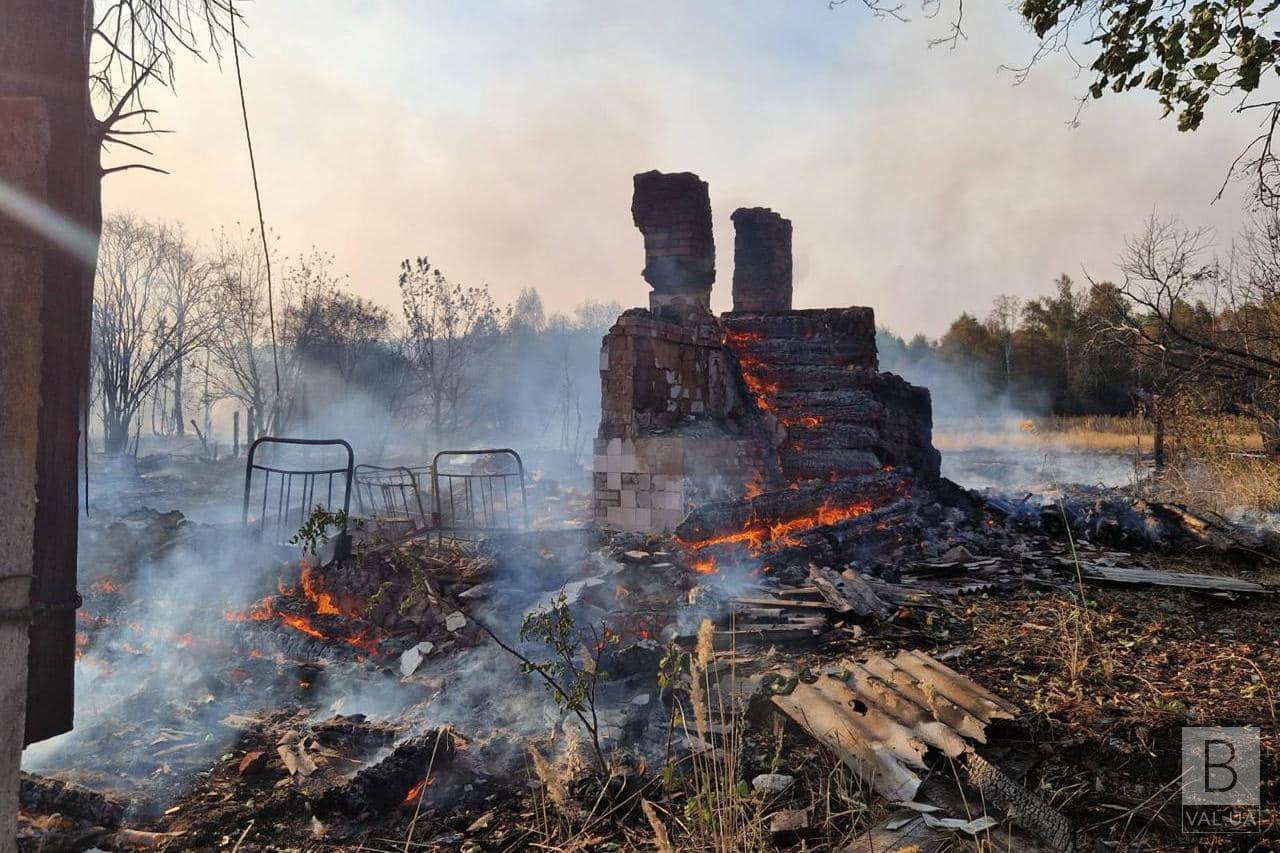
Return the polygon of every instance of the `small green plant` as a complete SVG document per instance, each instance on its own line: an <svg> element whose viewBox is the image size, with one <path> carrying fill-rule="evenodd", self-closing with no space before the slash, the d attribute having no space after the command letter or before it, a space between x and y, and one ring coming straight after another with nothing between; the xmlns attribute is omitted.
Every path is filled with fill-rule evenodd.
<svg viewBox="0 0 1280 853"><path fill-rule="evenodd" d="M574 714L588 732L598 769L602 777L608 776L608 765L600 742L597 703L598 687L610 677L603 667L606 651L620 641L620 636L606 625L581 627L576 623L563 590L548 606L529 613L522 622L519 637L522 642L537 641L546 646L550 653L546 658L536 660L507 644L483 623L473 619L499 646L519 660L521 672L540 676L557 705Z"/></svg>
<svg viewBox="0 0 1280 853"><path fill-rule="evenodd" d="M335 531L345 530L349 518L345 511L331 512L318 504L296 533L290 538L289 543L302 546L304 555L316 556L320 545L327 540L331 529Z"/></svg>

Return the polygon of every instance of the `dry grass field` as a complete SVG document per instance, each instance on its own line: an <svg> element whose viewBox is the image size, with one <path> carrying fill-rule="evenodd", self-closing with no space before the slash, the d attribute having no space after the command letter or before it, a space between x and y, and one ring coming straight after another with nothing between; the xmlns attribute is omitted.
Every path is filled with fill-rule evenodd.
<svg viewBox="0 0 1280 853"><path fill-rule="evenodd" d="M1254 423L1247 418L1188 416L1171 421L1167 429L1168 464L1162 475L1139 477L1134 487L1149 497L1172 500L1221 512L1243 506L1280 512L1280 464L1261 455L1262 441ZM1049 451L1104 454L1130 459L1138 471L1150 472L1153 438L1151 422L1135 417L1088 416L1015 419L940 419L935 426L934 444L943 452L987 448L1038 453Z"/></svg>

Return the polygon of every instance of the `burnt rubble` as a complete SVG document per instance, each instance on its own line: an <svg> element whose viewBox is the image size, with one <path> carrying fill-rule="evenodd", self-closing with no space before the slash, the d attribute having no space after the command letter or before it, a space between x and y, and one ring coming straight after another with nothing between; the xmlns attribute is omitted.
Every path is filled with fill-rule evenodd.
<svg viewBox="0 0 1280 853"><path fill-rule="evenodd" d="M866 823L839 818L878 844L925 843L952 832L1009 838L1009 849L1031 849L1022 829L1057 850L1072 850L1076 826L1100 822L1076 801L1069 819L1038 793L1036 767L1054 756L1027 734L1037 723L1012 700L1023 683L991 665L1004 637L973 653L978 612L996 623L1020 605L1028 630L1056 639L1064 624L1036 611L1066 601L1077 621L1103 587L1155 587L1209 607L1260 602L1276 590L1264 580L1170 569L1162 555L1196 552L1231 560L1280 563L1280 537L1215 516L1114 491L1083 489L1019 498L967 491L941 476L928 391L879 369L871 308L792 309L789 221L762 207L735 211L734 310L716 318L708 308L715 269L708 189L695 175L637 174L633 215L644 236L651 307L627 310L602 342L602 408L590 494L555 493L555 502L580 508L582 528L518 529L450 541L424 525L386 535L388 518L359 519L353 553L331 560L285 548L227 548L241 530L188 522L180 513L137 512L86 531L92 561L77 640L92 705L81 712L70 746L22 779L26 849L95 845L265 849L372 842L478 850L555 845L526 826L534 811L570 825L584 814L633 838L640 794L670 813L698 804L680 785L691 767L734 755L725 772L756 781L749 810L778 844L817 841L803 776L812 769L828 783L832 765L812 745L821 744L864 783ZM524 627L546 613L569 640L559 650ZM882 821L870 792L915 803ZM603 785L583 751L596 742L610 770ZM694 697L699 687L718 697L699 722ZM1079 691L1067 707L1072 714L1104 702ZM1039 691L1049 665L1021 673ZM697 657L705 682L687 678Z"/></svg>
<svg viewBox="0 0 1280 853"><path fill-rule="evenodd" d="M646 241L645 279L653 286L650 309L627 310L604 339L601 356L602 416L595 446L594 477L596 521L616 530L673 531L689 511L709 502L747 498L762 491L835 482L855 482L891 469L917 489L929 489L939 477L939 456L931 443L932 419L929 392L878 370L874 315L870 308L792 310L791 223L767 208L740 208L732 216L735 227L734 311L717 318L708 309L714 274L708 187L693 174L637 174L632 214Z"/></svg>

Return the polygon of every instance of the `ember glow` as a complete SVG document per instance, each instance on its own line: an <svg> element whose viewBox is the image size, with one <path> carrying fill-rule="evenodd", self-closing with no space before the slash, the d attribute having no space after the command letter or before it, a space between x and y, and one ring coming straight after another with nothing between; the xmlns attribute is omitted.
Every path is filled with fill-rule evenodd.
<svg viewBox="0 0 1280 853"><path fill-rule="evenodd" d="M269 595L255 603L250 609L242 611L228 610L224 612L224 618L228 621L236 622L249 621L265 621L273 619L274 613Z"/></svg>
<svg viewBox="0 0 1280 853"><path fill-rule="evenodd" d="M873 507L869 501L857 501L852 503L833 506L825 505L815 513L777 522L752 525L733 533L689 544L696 551L720 545L745 544L753 554L758 554L765 542L776 542L782 544L792 544L794 536L821 526L827 526L858 517L872 511Z"/></svg>
<svg viewBox="0 0 1280 853"><path fill-rule="evenodd" d="M743 379L748 389L755 399L758 408L762 411L770 411L771 409L766 398L777 393L779 389L779 384L768 382L760 377L759 371L763 366L760 361L740 353L739 358Z"/></svg>
<svg viewBox="0 0 1280 853"><path fill-rule="evenodd" d="M428 778L424 778L411 787L404 797L403 802L407 804L411 804L418 799L426 787L434 784L434 779Z"/></svg>
<svg viewBox="0 0 1280 853"><path fill-rule="evenodd" d="M320 639L326 639L325 634L314 627L305 616L283 613L280 620L286 625L300 632L312 637Z"/></svg>
<svg viewBox="0 0 1280 853"><path fill-rule="evenodd" d="M336 635L326 632L319 627L306 615L279 611L274 605L270 595L257 602L246 611L226 610L223 618L232 622L279 620L283 625L315 639L341 641L367 654L376 654L379 650L379 641L368 628L351 635ZM330 594L320 589L319 584L308 564L303 562L300 587L294 590L280 582L279 587L285 597L297 597L298 593L314 607L315 615L340 615L340 610L336 606Z"/></svg>
<svg viewBox="0 0 1280 853"><path fill-rule="evenodd" d="M695 572L701 574L714 574L718 571L714 557L710 556L693 561L689 567Z"/></svg>
<svg viewBox="0 0 1280 853"><path fill-rule="evenodd" d="M339 614L340 610L336 605L331 594L323 590L309 563L303 561L300 581L303 594L314 605L317 614Z"/></svg>
<svg viewBox="0 0 1280 853"><path fill-rule="evenodd" d="M779 389L778 384L765 381L760 375L764 365L760 360L743 352L737 352L736 354L745 384L755 399L758 408L762 411L769 411L770 407L766 397L777 393ZM730 345L741 345L763 339L763 333L752 331L750 332L728 332L724 340Z"/></svg>

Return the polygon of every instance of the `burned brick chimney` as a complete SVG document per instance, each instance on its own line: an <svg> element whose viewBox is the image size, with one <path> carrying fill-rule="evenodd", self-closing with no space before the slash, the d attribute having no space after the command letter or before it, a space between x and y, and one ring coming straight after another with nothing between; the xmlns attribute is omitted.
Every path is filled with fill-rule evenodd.
<svg viewBox="0 0 1280 853"><path fill-rule="evenodd" d="M644 236L645 257L644 278L652 287L650 307L653 312L675 317L691 313L709 314L711 289L715 279L715 252L708 185L692 172L666 173L652 171L635 175L632 208L633 221Z"/></svg>
<svg viewBox="0 0 1280 853"><path fill-rule="evenodd" d="M735 226L734 310L718 318L709 311L715 272L708 185L692 173L664 174L653 170L634 176L633 220L644 236L646 264L642 275L652 287L649 309L628 309L604 338L601 353L602 409L594 456L594 502L597 521L616 529L671 532L691 510L712 501L747 499L837 484L855 490L892 472L904 482L932 483L939 477L939 457L931 442L932 419L929 392L878 370L873 311L868 307L792 310L791 222L768 208L740 208L731 216Z"/></svg>
<svg viewBox="0 0 1280 853"><path fill-rule="evenodd" d="M738 208L731 217L735 227L735 244L733 286L733 311L740 312L790 311L792 306L792 223L769 208Z"/></svg>

